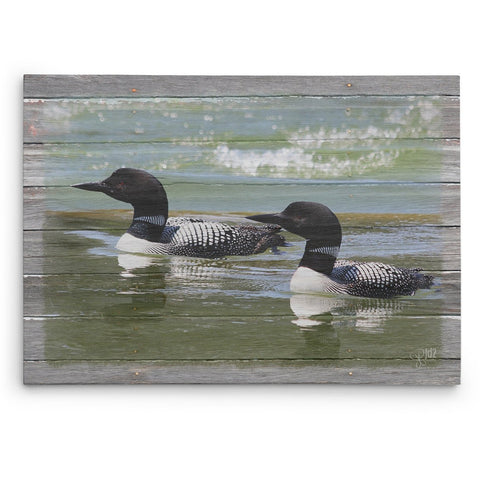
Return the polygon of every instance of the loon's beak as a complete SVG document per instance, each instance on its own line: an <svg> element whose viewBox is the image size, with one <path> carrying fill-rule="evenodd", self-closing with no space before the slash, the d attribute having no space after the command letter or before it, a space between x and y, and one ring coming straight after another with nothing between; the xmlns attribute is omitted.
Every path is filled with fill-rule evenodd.
<svg viewBox="0 0 480 480"><path fill-rule="evenodd" d="M280 213L277 213L273 214L264 214L249 216L245 217L245 218L259 222L263 223L272 224L283 226L285 222L285 217Z"/></svg>
<svg viewBox="0 0 480 480"><path fill-rule="evenodd" d="M90 182L88 183L84 183L71 185L72 187L81 189L89 191L97 191L105 193L108 191L108 187L102 182Z"/></svg>

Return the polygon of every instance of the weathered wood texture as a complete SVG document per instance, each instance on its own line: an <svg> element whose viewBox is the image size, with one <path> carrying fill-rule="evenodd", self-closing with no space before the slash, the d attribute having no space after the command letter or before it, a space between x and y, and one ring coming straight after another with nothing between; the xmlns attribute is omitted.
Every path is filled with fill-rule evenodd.
<svg viewBox="0 0 480 480"><path fill-rule="evenodd" d="M389 158L401 158L408 167L400 171L377 170L369 172L369 177L379 181L418 182L445 182L456 183L460 182L459 139L369 139L369 145L362 145L354 139L341 141L345 150L340 151L333 141L323 141L326 151L322 155L327 161L352 162L358 161L358 168L364 167L358 158L365 156L375 157L381 151ZM61 175L61 168L70 163L87 171L91 165L97 165L100 170L108 155L111 170L119 168L138 155L139 143L86 143L53 144L24 144L24 186L65 186L69 185L68 179ZM171 164L173 159L176 167L183 167L214 155L219 149L218 143L213 141L202 141L195 145L172 144L172 142L157 142L141 143L143 159L157 169L159 165ZM249 148L252 155L265 155L273 145L271 141L256 141L255 146ZM305 178L306 172L304 166L300 164L295 168L294 163L291 170L299 178ZM228 150L224 150L225 154L242 149L242 142L228 142ZM274 145L279 149L291 146L289 142L275 139ZM344 176L336 181L352 181L352 175L356 171L346 171ZM304 151L308 151L307 145L309 141L305 139L298 141ZM265 183L265 179L258 179L252 177L250 182ZM232 178L222 180L238 184L238 179ZM172 184L172 179L167 178L162 181L166 185ZM163 171L159 171L160 178Z"/></svg>
<svg viewBox="0 0 480 480"><path fill-rule="evenodd" d="M30 384L89 383L310 383L449 385L460 383L460 265L459 76L339 77L265 77L24 75L24 382ZM320 305L299 296L284 298L266 295L239 302L225 314L237 294L238 284L251 259L201 263L178 259L158 259L133 276L129 269L129 260L96 255L100 236L115 238L125 230L132 214L113 200L102 209L70 187L72 170L98 173L97 181L118 167L135 162L138 157L160 178L168 163L168 175L163 181L169 197L171 211L239 221L254 204L261 211L276 211L278 207L303 198L327 204L338 214L344 230L342 256L416 267L420 259L422 267L435 278L435 288L428 298L421 295L397 300L331 299ZM288 278L291 260L275 256L267 257L258 277L240 288L259 293L265 283ZM79 263L75 253L79 230L95 232ZM196 163L211 165L213 181L204 182L196 174ZM276 127L277 120L299 119L295 133ZM338 118L338 126L315 127L324 116ZM222 207L222 199L231 196L237 199L235 211ZM300 254L303 245L287 234L295 256ZM362 122L367 117L384 129L364 129ZM274 153L286 151L295 154L279 163ZM188 279L168 289L170 278ZM258 111L269 120L261 124L254 120ZM65 122L65 114L73 109L79 114ZM88 284L88 299L71 292L81 292ZM115 119L116 129L108 129L106 119ZM184 118L183 129L174 124L178 116ZM400 158L402 169L389 169ZM275 178L291 178L287 184Z"/></svg>
<svg viewBox="0 0 480 480"><path fill-rule="evenodd" d="M158 271L154 274L137 275L132 281L119 277L119 273L111 274L101 272L84 274L27 275L24 284L24 314L30 316L44 316L81 315L101 317L105 315L121 315L122 310L126 308L131 317L170 315L184 315L196 317L208 317L219 316L225 317L225 313L218 313L219 308L228 306L229 297L235 294L226 290L227 298L222 301L217 292L196 293L184 289L175 293L166 289L169 299L159 291L164 283L165 274L182 276L189 273L194 283L202 276L199 270L197 277L186 266L175 271L170 270ZM403 301L401 305L394 303L390 305L380 304L381 310L385 309L388 313L395 312L397 308L405 315L460 314L460 272L447 272L430 271L435 277L442 297L427 301L418 295ZM271 316L280 316L285 310L285 303L273 298L261 298L255 302L240 304L230 311L227 318L234 316L251 316L264 315L260 312L267 308ZM79 291L86 282L94 292L80 302L72 300L71 292ZM275 271L261 272L265 279L276 275L280 279L283 272ZM183 296L188 296L190 303L197 299L197 307L193 311L190 305L182 302ZM364 304L351 303L352 310L361 313ZM261 287L261 278L257 283L251 284L251 291ZM366 313L371 309L372 302L366 302ZM137 299L131 298L140 290L143 294ZM50 293L52 298L44 302L45 293ZM372 303L375 308L379 303Z"/></svg>
<svg viewBox="0 0 480 480"><path fill-rule="evenodd" d="M440 385L455 385L460 383L460 363L459 359L438 361L436 365L416 368L415 361L410 360L394 360L374 362L369 366L359 366L356 360L346 360L336 361L333 367L331 362L300 360L276 361L254 360L242 361L174 362L159 360L152 360L140 362L112 361L60 361L56 362L34 361L25 361L24 380L27 384L148 384L156 383L169 384L257 384L321 384L325 383L334 384Z"/></svg>
<svg viewBox="0 0 480 480"><path fill-rule="evenodd" d="M422 265L425 270L460 270L460 227L429 227L412 225L403 227L396 226L388 227L384 226L375 228L369 227L353 226L343 223L343 242L342 251L344 256L348 258L353 255L360 261L372 261L380 258L386 263L395 263L396 258L403 255L402 264L407 267L414 267L418 259L416 255L412 255L410 260L404 253L405 249L416 246L418 240L429 247L429 251L422 255ZM73 236L68 234L75 230L70 230L28 230L24 232L24 274L33 274L94 273L99 267L99 260L97 255L89 254L82 255L84 262L79 266L72 263L72 253L66 251L65 246L69 241L73 241ZM370 252L370 238L372 233L376 234L377 252ZM128 219L116 231L117 235L121 235L128 224ZM102 265L102 273L116 273L112 270L106 271ZM105 230L103 225L95 229L101 232ZM381 255L378 251L389 252L386 256ZM276 264L282 264L281 259L275 259ZM395 242L399 237L405 239L401 242Z"/></svg>
<svg viewBox="0 0 480 480"><path fill-rule="evenodd" d="M459 76L453 76L316 76L169 76L115 75L24 75L24 98L71 98L120 97L153 97L234 96L309 95L335 95L459 95Z"/></svg>
<svg viewBox="0 0 480 480"><path fill-rule="evenodd" d="M457 184L435 184L423 185L402 184L384 185L380 184L349 186L348 190L340 196L332 196L335 187L329 184L320 186L311 184L302 189L303 198L326 203L337 212L361 212L365 208L383 204L389 213L402 213L409 210L404 201L406 193L417 202L422 204L429 213L428 225L456 226L460 224L459 194L461 187ZM239 213L244 212L253 199L258 199L258 205L262 205L265 211L274 211L279 204L286 204L298 200L298 187L293 181L290 185L262 184L215 185L201 184L178 184L170 186L169 193L181 192L176 203L175 210L191 212L194 205L195 212L208 212L208 205L217 199L220 211L222 211L221 202L225 195L238 193L239 197L236 207ZM42 229L47 226L45 222L54 220L56 206L61 201L66 206L74 207L75 194L68 194L72 189L68 187L24 187L24 229ZM413 214L411 219L407 218L404 224L416 224ZM376 226L385 225L386 220L379 215L379 220ZM95 209L94 198L90 208ZM113 199L110 204L118 206ZM243 192L243 199L239 194Z"/></svg>
<svg viewBox="0 0 480 480"><path fill-rule="evenodd" d="M442 333L450 338L450 343L445 347L436 347L435 360L460 358L460 318L455 315L402 316L394 314L387 322L379 320L375 334L362 327L360 321L354 322L346 316L336 316L332 323L321 326L316 330L304 331L300 336L288 316L264 316L249 314L228 319L208 316L209 328L204 328L206 318L198 316L172 316L165 320L160 327L169 341L159 342L154 338L158 333L158 320L153 316L119 317L112 319L99 319L95 316L89 317L25 317L25 334L28 339L28 347L24 353L26 360L64 361L67 355L70 360L146 360L154 358L174 361L213 360L247 360L252 358L252 344L258 353L258 358L274 360L301 359L303 349L303 359L318 360L356 359L361 364L369 364L370 360L393 359L411 360L418 350L437 341L434 333L441 324ZM306 357L306 344L317 341L323 346ZM331 344L321 342L325 330L332 331ZM236 341L233 347L227 342L230 334L235 335ZM68 344L72 344L72 338L77 346L76 350L68 351ZM402 335L405 326L411 332L407 338ZM394 341L396 336L402 336L402 343ZM366 312L363 322L371 320ZM225 328L226 323L232 323L229 329ZM425 338L427 334L431 335L426 344ZM107 342L110 348L103 348ZM258 336L260 330L264 335Z"/></svg>
<svg viewBox="0 0 480 480"><path fill-rule="evenodd" d="M272 141L311 142L316 140L316 136L305 139L304 132L312 129L318 118L325 114L342 116L344 127L341 132L326 128L320 132L322 142L326 140L358 140L358 124L366 109L374 120L383 122L385 129L368 132L369 139L407 138L412 139L459 139L459 97L429 97L433 112L419 124L405 125L405 118L420 118L426 100L417 100L416 105L410 96L390 97L386 96L376 97L365 96L348 98L330 99L323 97L253 97L212 99L208 102L202 98L193 98L183 103L177 100L161 99L154 101L127 99L54 99L30 100L25 102L25 122L24 143L48 143L149 142L169 142L180 143L184 141L201 143L214 140L226 142L240 141L248 134L249 140ZM275 113L281 111L282 118L294 117L299 131L294 133L275 128ZM254 112L274 111L270 123L259 124L255 117L246 122L245 113L253 107ZM135 119L135 123L127 122L121 123L113 130L102 128L101 124L109 117L113 119L126 118ZM176 122L163 121L162 129L155 128L157 122L170 118L176 119L181 114L185 115L185 127L179 131ZM74 107L81 115L65 124L64 112ZM392 115L392 110L405 112L402 116ZM228 123L221 112L228 108ZM99 128L92 131L92 122Z"/></svg>

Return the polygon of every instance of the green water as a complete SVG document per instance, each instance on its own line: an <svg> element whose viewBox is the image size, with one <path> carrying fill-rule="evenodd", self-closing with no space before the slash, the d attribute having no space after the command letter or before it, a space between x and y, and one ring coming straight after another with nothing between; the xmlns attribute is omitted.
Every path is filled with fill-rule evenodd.
<svg viewBox="0 0 480 480"><path fill-rule="evenodd" d="M25 358L29 360L173 360L177 361L267 359L276 360L311 359L334 363L338 358L359 359L366 364L384 359L405 359L415 366L415 351L433 347L437 353L430 366L442 358L454 358L459 352L446 341L446 332L459 322L459 259L453 255L445 262L445 245L458 233L444 205L457 195L456 185L445 185L444 160L459 147L437 134L446 100L435 98L319 98L287 97L283 99L210 99L90 100L30 102L26 104L25 205ZM117 252L115 245L130 223L129 207L103 195L70 188L73 183L101 180L123 165L147 169L159 177L165 185L172 215L185 213L236 223L248 214L279 211L292 201L307 200L325 203L338 214L345 230L340 257L384 262L407 267L421 267L436 277L434 287L413 296L387 300L291 294L288 284L302 254L304 240L289 233L284 234L291 245L280 252L213 260L134 255Z"/></svg>
<svg viewBox="0 0 480 480"><path fill-rule="evenodd" d="M121 230L56 230L41 232L44 250L42 256L26 259L30 273L25 279L25 309L31 320L27 325L42 326L43 348L31 352L32 358L63 359L113 359L118 358L188 360L200 359L295 358L325 359L362 356L369 358L407 358L410 353L429 344L442 351L442 328L459 310L456 279L451 272L441 271L437 249L442 229L409 226L403 229L388 227L373 229L346 228L343 253L348 258L373 259L409 266L417 264L423 257L426 268L436 275L436 284L431 290L421 291L414 296L387 300L290 294L289 281L303 250L303 240L290 234L285 235L292 245L275 255L269 252L254 256L210 260L179 257L157 257L120 253L114 248ZM76 217L76 222L92 226L89 220ZM62 217L56 216L54 225L61 225Z"/></svg>

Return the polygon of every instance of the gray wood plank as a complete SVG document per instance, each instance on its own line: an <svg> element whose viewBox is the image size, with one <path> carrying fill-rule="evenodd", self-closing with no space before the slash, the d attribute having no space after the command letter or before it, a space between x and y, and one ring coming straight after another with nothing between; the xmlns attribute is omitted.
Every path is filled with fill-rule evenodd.
<svg viewBox="0 0 480 480"><path fill-rule="evenodd" d="M376 360L385 359L425 360L425 351L430 348L432 364L441 359L460 359L460 316L408 316L395 314L381 318L377 312L367 311L354 314L326 314L310 317L318 323L307 327L293 316L278 316L273 319L269 316L243 317L166 317L161 320L150 317L125 318L81 317L31 317L24 320L24 360L75 360L79 361L90 360L210 360L214 359L231 360L268 359L276 360L299 359L333 360L352 359Z"/></svg>
<svg viewBox="0 0 480 480"><path fill-rule="evenodd" d="M460 270L460 227L428 227L424 226L414 227L354 227L344 226L342 230L343 235L341 257L346 258L353 258L360 261L381 261L385 263L400 264L405 267L415 267L420 264L425 270ZM84 234L72 234L71 230L59 230L47 231L38 230L24 232L24 274L85 273L114 273L119 271L119 267L98 255L83 251L77 251L76 247L81 238L85 239ZM282 249L294 253L300 258L302 254L303 241L293 235L286 234L288 240L291 244L295 242L299 243L298 247L286 247ZM113 232L100 227L98 231L108 233L118 238L124 233L124 228ZM240 258L235 260L240 266L246 262ZM276 258L275 263L281 263L281 258ZM101 246L100 242L92 242L92 246L96 244ZM80 254L83 262L77 262ZM372 253L372 242L376 244Z"/></svg>
<svg viewBox="0 0 480 480"><path fill-rule="evenodd" d="M24 384L87 384L96 383L119 384L182 384L186 383L201 384L266 383L304 383L416 385L455 385L460 383L460 360L441 360L435 367L417 368L413 360L372 361L368 366L361 365L362 361L352 360L337 361L335 365L319 361L298 361L279 362L250 360L242 362L211 361L207 362L174 362L156 361L134 362L123 361L111 362L24 362Z"/></svg>
<svg viewBox="0 0 480 480"><path fill-rule="evenodd" d="M377 214L376 226L393 224L389 216L405 216L406 223L456 226L460 225L460 184L414 184L406 183L384 184L380 183L336 185L328 183L320 185L315 183L299 184L292 183L284 184L240 184L218 183L213 184L197 183L178 183L170 186L167 190L171 215L181 212L188 215L213 215L220 219L223 214L237 214L236 222L245 216L256 213L261 209L260 213L281 211L291 202L307 199L325 204L337 214L347 213L356 214ZM100 210L116 210L122 205L105 195L88 193L69 187L24 187L24 229L65 228L63 222L67 220L69 210L73 228L78 230L83 212L95 212L100 218L104 217L104 227L112 226L108 219L110 213ZM234 211L226 211L224 198L237 198Z"/></svg>
<svg viewBox="0 0 480 480"><path fill-rule="evenodd" d="M266 77L26 75L24 79L25 147L25 324L25 384L66 383L341 383L456 384L460 382L460 270L459 207L459 76L375 77ZM165 182L173 214L191 212L192 204L200 213L237 221L252 210L275 211L300 197L327 204L338 213L345 233L342 255L370 260L381 258L391 263L425 267L435 276L435 286L414 296L390 300L353 298L346 299L291 295L285 289L295 264L290 254L204 263L180 258L162 258L136 268L98 243L99 237L121 235L132 214L109 199L83 195L67 186L86 172L103 177L118 166L134 160L170 171ZM268 156L275 160L265 170L285 178L297 177L308 182L276 182L262 171L249 171ZM221 161L211 166L215 179L202 185L196 178L195 161L205 165L219 157ZM323 158L328 165L348 165L350 172L315 170L316 164L305 160ZM233 193L240 199L234 212L221 210L222 198ZM276 171L279 149L287 157L296 152L286 171ZM93 234L76 243L78 229L88 229ZM435 350L434 357L421 358L425 351ZM330 185L311 179L336 180ZM242 276L253 265L254 275ZM248 163L241 152L248 148ZM323 128L322 115L330 120Z"/></svg>
<svg viewBox="0 0 480 480"><path fill-rule="evenodd" d="M24 186L71 185L72 176L82 172L84 176L107 177L115 170L123 166L146 169L161 179L164 185L188 180L187 173L198 179L198 163L208 165L212 177L221 176L223 181L240 182L240 176L252 182L260 183L288 175L294 183L297 179L358 182L368 180L430 182L460 182L460 153L458 140L420 139L377 139L322 142L321 150L311 146L309 141L305 139L294 145L286 141L254 142L246 150L243 142L230 142L226 145L207 141L192 145L177 145L170 142L140 144L136 143L42 144L30 144L24 146ZM268 177L258 178L262 172Z"/></svg>
<svg viewBox="0 0 480 480"><path fill-rule="evenodd" d="M156 76L134 75L44 75L26 74L24 78L24 98L116 97L153 97L170 96L174 97L207 96L277 95L454 95L459 95L459 76L453 76Z"/></svg>
<svg viewBox="0 0 480 480"><path fill-rule="evenodd" d="M337 97L289 97L271 97L160 99L94 99L32 100L24 102L24 143L159 142L169 142L193 144L207 140L220 142L269 140L296 143L306 139L311 143L320 145L324 140L357 140L361 138L375 139L422 138L459 139L459 97ZM330 118L330 123L322 122L322 118Z"/></svg>
<svg viewBox="0 0 480 480"><path fill-rule="evenodd" d="M241 271L234 268L233 262L214 264L208 262L198 265L180 260L159 268L154 265L147 268L144 273L122 275L122 268L116 274L80 274L48 275L30 274L24 276L24 314L28 316L129 316L133 317L150 316L158 318L185 315L205 317L212 316L224 316L224 311L228 311L231 316L260 316L267 310L273 317L291 312L288 283L295 267L286 268L271 260L271 266L258 271L255 279L249 278L247 283L242 282ZM392 310L407 315L448 315L460 313L460 271L427 271L434 276L435 284L431 290L426 290L410 297L402 297L392 302L381 302L354 296L340 306L353 309L376 308ZM264 287L265 283L284 286L285 295L280 297ZM247 301L236 300L240 294L253 293L257 294Z"/></svg>

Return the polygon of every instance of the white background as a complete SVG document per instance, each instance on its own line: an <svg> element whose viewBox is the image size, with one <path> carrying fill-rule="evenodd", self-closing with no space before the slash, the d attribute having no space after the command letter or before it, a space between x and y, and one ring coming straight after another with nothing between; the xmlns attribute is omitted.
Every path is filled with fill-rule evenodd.
<svg viewBox="0 0 480 480"><path fill-rule="evenodd" d="M474 299L479 298L478 265L478 124L480 78L476 71L479 61L478 14L474 2L364 1L311 2L247 1L104 2L86 0L74 3L44 0L3 4L1 35L1 116L2 270L1 425L3 478L27 479L124 479L139 478L252 479L315 478L416 479L471 478L478 469L479 390L478 386L479 316ZM22 348L21 324L22 216L22 77L24 73L55 74L303 74L308 75L461 74L462 110L462 159L463 317L462 386L435 388L354 386L166 386L24 387L21 372Z"/></svg>

